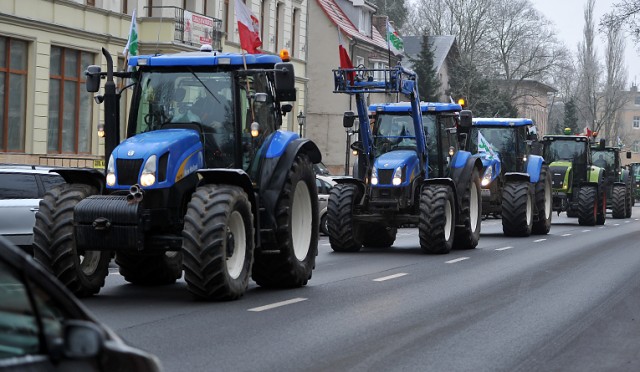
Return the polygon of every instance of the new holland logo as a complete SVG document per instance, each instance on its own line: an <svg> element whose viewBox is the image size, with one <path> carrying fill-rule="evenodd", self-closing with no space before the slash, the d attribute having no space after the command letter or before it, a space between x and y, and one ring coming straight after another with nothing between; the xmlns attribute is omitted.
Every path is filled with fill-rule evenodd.
<svg viewBox="0 0 640 372"><path fill-rule="evenodd" d="M135 151L133 150L129 150L127 153L128 156L133 156L135 153Z"/></svg>

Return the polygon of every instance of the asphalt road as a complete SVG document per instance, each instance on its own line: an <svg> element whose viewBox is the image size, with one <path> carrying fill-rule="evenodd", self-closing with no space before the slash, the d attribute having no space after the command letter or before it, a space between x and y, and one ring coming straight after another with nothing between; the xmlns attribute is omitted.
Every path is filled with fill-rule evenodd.
<svg viewBox="0 0 640 372"><path fill-rule="evenodd" d="M140 287L127 284L114 267L101 294L83 301L102 320L132 344L156 354L167 371L566 371L640 371L640 207L634 207L634 218L623 220L608 219L603 227L580 227L577 220L555 215L550 235L524 238L502 237L501 220L493 219L483 220L481 241L477 249L453 252L447 255L424 255L419 248L417 229L401 229L391 249L365 249L357 253L333 253L325 236L321 238L316 269L308 286L293 290L266 290L253 285L239 301L210 303L193 301L183 281L164 287Z"/></svg>

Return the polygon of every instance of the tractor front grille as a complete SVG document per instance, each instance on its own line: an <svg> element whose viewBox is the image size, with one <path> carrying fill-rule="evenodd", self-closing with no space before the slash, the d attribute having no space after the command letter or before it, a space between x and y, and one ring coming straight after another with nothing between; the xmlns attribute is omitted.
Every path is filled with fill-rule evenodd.
<svg viewBox="0 0 640 372"><path fill-rule="evenodd" d="M559 189L563 187L564 182L567 169L566 167L552 167L551 166L550 171L552 175L552 187L555 189Z"/></svg>
<svg viewBox="0 0 640 372"><path fill-rule="evenodd" d="M379 183L381 185L389 185L392 183L392 179L394 170L392 169L378 169Z"/></svg>
<svg viewBox="0 0 640 372"><path fill-rule="evenodd" d="M143 159L116 159L116 168L118 184L121 185L132 185L138 183L138 178L143 161Z"/></svg>

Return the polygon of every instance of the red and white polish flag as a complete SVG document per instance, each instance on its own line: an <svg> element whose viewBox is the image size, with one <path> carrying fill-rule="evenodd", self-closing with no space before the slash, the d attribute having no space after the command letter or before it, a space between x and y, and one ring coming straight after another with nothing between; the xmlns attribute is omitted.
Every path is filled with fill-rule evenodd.
<svg viewBox="0 0 640 372"><path fill-rule="evenodd" d="M259 22L258 18L252 14L252 13L245 3L241 0L235 0L235 13L237 21L241 48L252 54L261 53L256 49L261 46L262 42L259 35L260 31Z"/></svg>

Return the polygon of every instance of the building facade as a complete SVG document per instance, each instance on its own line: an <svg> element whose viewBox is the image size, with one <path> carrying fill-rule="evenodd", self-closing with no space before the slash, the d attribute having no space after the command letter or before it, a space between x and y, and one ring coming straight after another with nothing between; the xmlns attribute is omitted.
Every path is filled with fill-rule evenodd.
<svg viewBox="0 0 640 372"><path fill-rule="evenodd" d="M101 53L102 46L112 54L117 69L125 68L123 51L128 36L134 9L137 17L139 43L139 54L180 52L198 50L202 43L208 43L227 52L240 52L235 11L235 0L2 0L0 4L0 163L18 163L78 167L102 166L101 156L104 152L103 142L97 137L97 129L103 120L102 105L97 105L84 86L84 71L88 65L98 64L106 71L106 62ZM264 52L276 54L283 48L288 49L295 67L298 98L293 113L305 112L307 87L306 66L308 13L306 0L244 0L260 21ZM129 91L125 91L121 106L121 129L124 129ZM298 125L294 114L288 114L284 121L288 129L295 130Z"/></svg>
<svg viewBox="0 0 640 372"><path fill-rule="evenodd" d="M637 85L632 85L628 91L624 92L626 97L626 103L617 115L618 132L617 135L620 139L624 151L632 151L632 158L628 159L624 155L622 160L624 164L632 162L640 162L640 94Z"/></svg>

